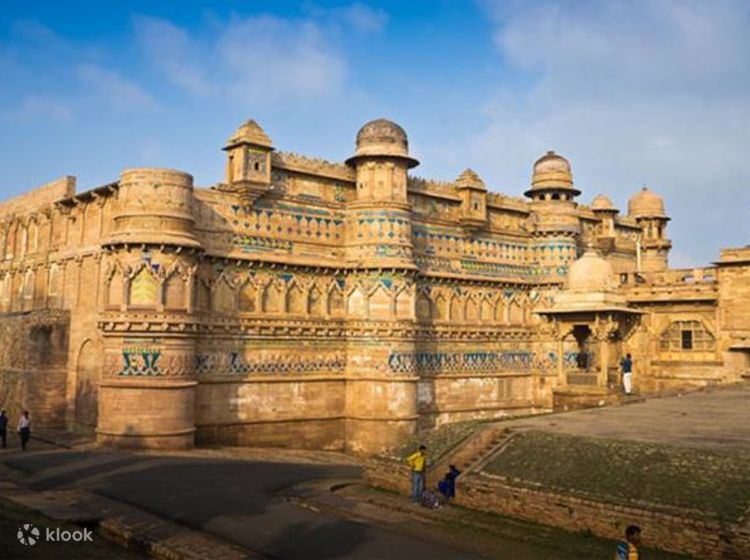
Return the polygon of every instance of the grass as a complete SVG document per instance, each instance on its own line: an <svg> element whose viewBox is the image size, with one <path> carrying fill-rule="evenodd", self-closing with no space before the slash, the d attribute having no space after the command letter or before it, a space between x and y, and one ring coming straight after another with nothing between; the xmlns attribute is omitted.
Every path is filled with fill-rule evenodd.
<svg viewBox="0 0 750 560"><path fill-rule="evenodd" d="M106 541L94 532L93 542L78 543L66 542L45 542L43 538L33 546L23 545L17 540L17 530L27 522L38 528L43 537L47 528L54 529L58 527L62 530L81 530L78 526L56 522L35 511L0 497L0 558L17 559L30 559L73 558L83 560L104 560L133 559L142 558Z"/></svg>
<svg viewBox="0 0 750 560"><path fill-rule="evenodd" d="M414 452L421 445L427 446L428 460L433 463L469 436L480 426L488 422L487 420L477 420L471 421L447 424L431 430L429 432L412 436L397 452L396 455L404 459Z"/></svg>
<svg viewBox="0 0 750 560"><path fill-rule="evenodd" d="M720 520L737 521L750 506L750 452L734 450L708 450L639 442L570 436L531 431L518 434L485 468L485 472L505 477L511 482L521 484L539 484L547 488L587 495L610 502L630 504L645 502L694 509L716 515Z"/></svg>
<svg viewBox="0 0 750 560"><path fill-rule="evenodd" d="M537 560L545 558L560 560L575 560L613 557L616 541L597 537L589 532L575 533L534 523L464 508L453 504L440 510L418 510L418 514L428 517L430 522L403 524L401 530L429 541L440 542L491 558L511 558L515 560ZM362 501L373 503L388 509L398 505L410 512L407 498L384 490L367 487L357 486L347 489L347 493ZM641 551L642 556L654 560L670 560L686 559L690 557L646 548Z"/></svg>

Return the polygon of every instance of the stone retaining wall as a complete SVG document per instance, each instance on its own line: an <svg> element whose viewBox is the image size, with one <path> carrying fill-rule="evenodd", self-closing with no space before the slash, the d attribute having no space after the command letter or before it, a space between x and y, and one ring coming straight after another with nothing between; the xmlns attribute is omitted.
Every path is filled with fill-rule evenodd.
<svg viewBox="0 0 750 560"><path fill-rule="evenodd" d="M735 523L723 522L703 512L659 505L624 505L549 491L542 488L529 488L511 485L502 478L482 473L467 475L458 479L456 504L469 508L531 521L572 531L590 531L598 536L615 539L622 538L626 526L636 524L642 527L644 545L672 552L687 554L706 560L738 560L750 558L750 524L747 519ZM409 492L409 469L392 458L377 457L369 461L362 472L370 485L403 493Z"/></svg>

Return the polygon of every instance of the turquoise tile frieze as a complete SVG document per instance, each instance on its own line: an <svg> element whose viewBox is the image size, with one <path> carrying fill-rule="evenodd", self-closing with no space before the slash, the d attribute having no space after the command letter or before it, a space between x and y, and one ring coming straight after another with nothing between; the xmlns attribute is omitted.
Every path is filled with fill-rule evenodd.
<svg viewBox="0 0 750 560"><path fill-rule="evenodd" d="M434 352L422 352L412 353L392 352L388 358L388 368L395 373L426 372L489 372L501 370L529 370L532 366L535 354L529 351L478 352L456 352L452 353Z"/></svg>

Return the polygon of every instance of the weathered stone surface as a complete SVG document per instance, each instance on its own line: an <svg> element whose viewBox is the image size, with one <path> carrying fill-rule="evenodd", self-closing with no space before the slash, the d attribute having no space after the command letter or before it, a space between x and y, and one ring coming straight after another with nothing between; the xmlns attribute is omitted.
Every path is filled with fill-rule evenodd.
<svg viewBox="0 0 750 560"><path fill-rule="evenodd" d="M408 175L418 162L409 155L406 131L383 119L363 126L354 155L346 164L275 152L270 138L256 122L246 122L228 142L226 177L212 188L196 188L189 173L167 169L131 168L111 183L76 195L74 178L63 178L0 205L0 397L13 415L28 407L36 423L98 433L101 442L138 447L186 447L197 441L348 450L365 454L395 447L416 430L458 421L496 418L551 409L554 390L584 379L607 392L623 353L633 353L637 391L735 381L750 368L750 299L750 248L726 250L715 266L693 270L668 270L665 204L651 191L646 205L639 194L627 217L610 208L579 206L570 162L553 153L537 161L527 200L491 193L476 174L466 170L454 183L426 180ZM593 247L611 267L604 296L580 301L575 314L546 314L566 285L568 268L585 247ZM26 320L54 312L65 315L46 359L46 343L26 329Z"/></svg>

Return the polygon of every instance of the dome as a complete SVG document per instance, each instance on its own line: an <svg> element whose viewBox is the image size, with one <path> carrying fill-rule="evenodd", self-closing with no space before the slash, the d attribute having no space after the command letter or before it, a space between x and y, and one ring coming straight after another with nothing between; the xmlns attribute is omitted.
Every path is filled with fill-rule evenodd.
<svg viewBox="0 0 750 560"><path fill-rule="evenodd" d="M485 190L487 189L483 181L476 172L469 168L465 169L454 182L459 189L466 188L471 188Z"/></svg>
<svg viewBox="0 0 750 560"><path fill-rule="evenodd" d="M229 139L224 149L228 149L243 143L272 148L272 142L260 125L255 121L251 119L242 124Z"/></svg>
<svg viewBox="0 0 750 560"><path fill-rule="evenodd" d="M410 167L418 166L418 161L410 157L408 151L408 141L407 134L401 126L389 120L381 118L366 123L358 132L356 138L356 150L354 156L348 159L347 163L355 163L358 158L370 156L396 157L407 161Z"/></svg>
<svg viewBox="0 0 750 560"><path fill-rule="evenodd" d="M631 198L628 203L628 214L633 217L666 217L663 199L657 194L646 187L642 187L644 188Z"/></svg>
<svg viewBox="0 0 750 560"><path fill-rule="evenodd" d="M571 166L568 160L553 151L549 151L534 163L533 170L531 189L525 193L530 197L532 192L542 190L557 190L562 189L573 192L573 194L580 194L580 191L574 188Z"/></svg>
<svg viewBox="0 0 750 560"><path fill-rule="evenodd" d="M593 200L591 204L592 210L597 211L606 211L617 212L617 210L614 206L611 200L606 196L602 194L598 194Z"/></svg>
<svg viewBox="0 0 750 560"><path fill-rule="evenodd" d="M587 249L585 253L570 266L568 274L568 290L585 292L600 291L604 291L612 288L616 285L614 272L611 264L604 259L593 249Z"/></svg>

